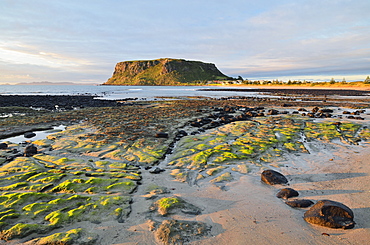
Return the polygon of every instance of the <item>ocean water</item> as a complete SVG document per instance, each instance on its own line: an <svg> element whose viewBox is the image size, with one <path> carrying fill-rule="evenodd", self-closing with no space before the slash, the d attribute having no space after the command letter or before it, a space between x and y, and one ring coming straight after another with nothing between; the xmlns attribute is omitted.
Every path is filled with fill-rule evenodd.
<svg viewBox="0 0 370 245"><path fill-rule="evenodd" d="M160 97L178 97L201 96L216 98L234 96L257 96L258 93L254 92L217 91L199 91L199 89L211 88L218 88L220 87L208 86L104 86L82 85L0 85L0 95L91 95L99 97L102 99L125 99L129 98L148 99L148 100ZM234 87L226 87L230 89ZM242 88L246 90L246 87Z"/></svg>

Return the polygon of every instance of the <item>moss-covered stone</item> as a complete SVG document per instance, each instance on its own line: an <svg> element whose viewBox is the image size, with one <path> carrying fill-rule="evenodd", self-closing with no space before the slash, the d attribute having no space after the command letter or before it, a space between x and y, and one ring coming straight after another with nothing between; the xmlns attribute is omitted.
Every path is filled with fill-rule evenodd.
<svg viewBox="0 0 370 245"><path fill-rule="evenodd" d="M7 241L12 239L25 237L31 234L44 234L51 230L51 227L46 225L33 224L29 224L19 223L7 230L3 230L0 234L0 239L3 240Z"/></svg>
<svg viewBox="0 0 370 245"><path fill-rule="evenodd" d="M227 173L224 173L221 175L211 180L211 181L209 182L214 183L229 182L233 180L233 178L230 172L225 172Z"/></svg>
<svg viewBox="0 0 370 245"><path fill-rule="evenodd" d="M52 244L65 245L73 245L71 244L79 245L81 244L86 245L95 244L98 238L97 234L88 233L81 228L77 228L79 229L73 229L66 232L55 233L51 235L44 237L31 240L30 243L34 244L35 245L48 245Z"/></svg>

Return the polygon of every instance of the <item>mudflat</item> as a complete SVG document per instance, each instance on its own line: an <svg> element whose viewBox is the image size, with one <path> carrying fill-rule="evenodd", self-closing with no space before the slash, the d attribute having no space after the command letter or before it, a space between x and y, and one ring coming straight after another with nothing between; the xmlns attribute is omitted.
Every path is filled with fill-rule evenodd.
<svg viewBox="0 0 370 245"><path fill-rule="evenodd" d="M279 93L279 97L245 97L241 96L217 99L199 97L177 100L134 102L126 101L103 107L82 106L78 109L63 108L37 111L14 104L10 107L3 107L0 112L11 116L0 118L0 133L2 138L31 131L44 130L46 126L65 124L66 130L50 134L46 139L32 140L17 145L4 139L0 153L0 237L3 244L107 244L285 244L365 244L370 238L370 175L369 154L370 131L369 98L365 95L341 94L323 95L312 92L308 98L306 94ZM354 211L355 228L343 230L309 224L302 217L309 208L292 208L284 202L306 198L314 203L320 200L330 200L342 203ZM261 181L261 172L269 169L277 171L287 177L288 185L267 185ZM275 196L280 190L288 187L297 191L300 196L284 199Z"/></svg>

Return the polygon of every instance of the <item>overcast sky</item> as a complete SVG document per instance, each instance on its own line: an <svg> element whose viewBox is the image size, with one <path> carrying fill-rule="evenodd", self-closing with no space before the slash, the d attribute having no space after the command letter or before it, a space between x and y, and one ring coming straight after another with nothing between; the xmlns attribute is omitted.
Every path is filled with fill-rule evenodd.
<svg viewBox="0 0 370 245"><path fill-rule="evenodd" d="M45 0L0 0L0 83L31 82L47 81L51 82L104 83L112 74L116 63L121 61L166 58L179 58L214 63L224 74L235 77L240 76L246 79L329 79L364 80L370 73L370 0L270 0L136 0L63 0L59 1Z"/></svg>

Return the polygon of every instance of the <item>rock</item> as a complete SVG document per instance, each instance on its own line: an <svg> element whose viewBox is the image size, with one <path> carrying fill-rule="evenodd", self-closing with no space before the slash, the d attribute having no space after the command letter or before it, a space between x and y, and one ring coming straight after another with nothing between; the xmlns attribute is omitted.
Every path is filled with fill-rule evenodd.
<svg viewBox="0 0 370 245"><path fill-rule="evenodd" d="M31 138L37 135L33 132L26 132L25 134L24 132L24 137L27 138Z"/></svg>
<svg viewBox="0 0 370 245"><path fill-rule="evenodd" d="M282 189L275 195L279 198L287 199L291 197L296 197L300 194L297 191L291 188L286 188Z"/></svg>
<svg viewBox="0 0 370 245"><path fill-rule="evenodd" d="M279 111L275 109L270 109L269 111L268 109L267 115L278 115L279 113Z"/></svg>
<svg viewBox="0 0 370 245"><path fill-rule="evenodd" d="M158 241L162 244L167 244L165 245L174 244L187 244L191 241L201 239L207 236L211 232L211 227L205 223L201 222L193 221L171 220L164 220L159 226L155 232L155 236Z"/></svg>
<svg viewBox="0 0 370 245"><path fill-rule="evenodd" d="M262 172L261 176L261 180L267 184L271 185L280 184L287 184L288 182L288 181L285 176L278 172L273 170L266 170Z"/></svg>
<svg viewBox="0 0 370 245"><path fill-rule="evenodd" d="M168 215L169 214L177 214L181 213L197 215L201 213L201 209L192 204L187 202L181 198L176 196L171 196L173 197L164 197L160 199L153 203L149 209L151 211L157 211L159 215L164 216Z"/></svg>
<svg viewBox="0 0 370 245"><path fill-rule="evenodd" d="M296 200L286 201L285 203L290 206L293 207L301 208L305 208L310 206L314 204L311 200L303 199L294 199Z"/></svg>
<svg viewBox="0 0 370 245"><path fill-rule="evenodd" d="M319 111L319 108L318 107L314 107L312 110L313 113L315 113Z"/></svg>
<svg viewBox="0 0 370 245"><path fill-rule="evenodd" d="M322 109L317 112L321 113L331 113L335 112L331 109L327 109L326 107L326 109Z"/></svg>
<svg viewBox="0 0 370 245"><path fill-rule="evenodd" d="M153 174L158 174L165 171L165 170L158 167L154 167L156 168L152 168L152 169L148 171Z"/></svg>
<svg viewBox="0 0 370 245"><path fill-rule="evenodd" d="M157 132L159 133L156 133L155 137L158 138L168 138L168 133L161 132Z"/></svg>
<svg viewBox="0 0 370 245"><path fill-rule="evenodd" d="M0 149L7 149L8 147L9 146L5 143L0 143Z"/></svg>
<svg viewBox="0 0 370 245"><path fill-rule="evenodd" d="M28 157L37 154L37 147L36 147L33 145L28 145L25 149L24 151L24 155Z"/></svg>
<svg viewBox="0 0 370 245"><path fill-rule="evenodd" d="M337 228L350 229L354 227L355 223L353 220L354 216L353 212L350 208L343 204L339 202L328 200L320 200L313 206L309 210L305 212L304 217L305 221L309 223L332 228Z"/></svg>
<svg viewBox="0 0 370 245"><path fill-rule="evenodd" d="M183 137L188 135L187 132L183 130L179 130L176 135L176 137Z"/></svg>

